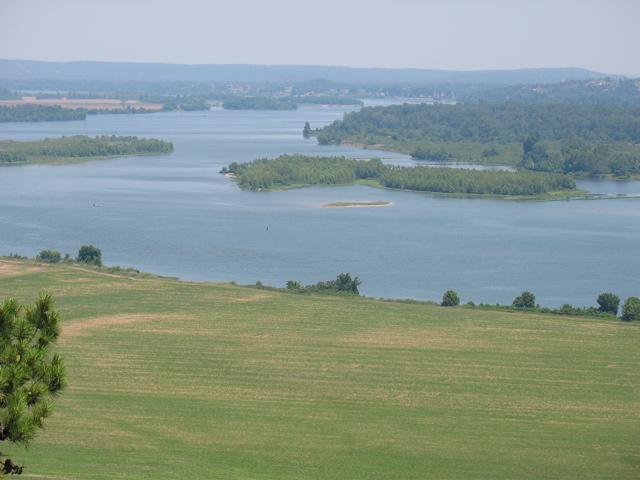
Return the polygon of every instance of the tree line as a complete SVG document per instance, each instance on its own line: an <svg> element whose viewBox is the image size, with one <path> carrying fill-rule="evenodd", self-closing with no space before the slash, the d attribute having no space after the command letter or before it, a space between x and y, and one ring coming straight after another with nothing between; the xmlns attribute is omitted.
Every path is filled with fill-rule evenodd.
<svg viewBox="0 0 640 480"><path fill-rule="evenodd" d="M512 172L501 170L479 170L424 167L411 167L384 165L380 159L362 160L340 157L315 157L295 154L281 156L275 159L264 158L239 164L235 162L222 169L221 173L232 174L240 187L254 190L280 188L298 185L337 185L354 183L359 180L375 179L384 187L397 189L446 193L505 195L537 195L562 190L574 190L576 186L575 181L567 175L537 172Z"/></svg>
<svg viewBox="0 0 640 480"><path fill-rule="evenodd" d="M598 307L587 307L583 308L575 307L569 304L564 304L560 309L553 309L542 307L535 302L535 295L528 291L523 291L520 295L516 296L511 306L491 305L481 304L477 305L473 302L468 302L465 307L473 308L506 310L510 309L535 313L604 318L617 318L618 311L620 306L620 297L610 292L600 294L597 299ZM627 298L622 306L621 319L624 321L640 321L640 298L634 296ZM460 306L460 299L458 294L453 290L448 290L444 294L440 305L444 307L453 307Z"/></svg>
<svg viewBox="0 0 640 480"><path fill-rule="evenodd" d="M439 303L434 301L420 302L413 300L385 300L406 303L420 303L445 307L458 307L489 310L510 311L516 311L532 313L612 319L616 319L620 308L620 297L610 292L600 294L597 299L598 307L591 307L579 308L566 303L560 309L553 309L542 307L536 303L535 295L528 291L524 291L514 299L511 305L476 304L471 300L462 306L458 293L453 290L447 290ZM249 287L278 291L286 291L298 294L320 294L344 296L360 296L358 287L363 283L357 276L353 277L348 273L341 273L335 279L311 285L303 286L300 281L288 280L284 288L265 286L259 281ZM640 320L640 297L631 296L622 304L620 320L628 322Z"/></svg>
<svg viewBox="0 0 640 480"><path fill-rule="evenodd" d="M343 141L370 135L402 141L436 141L523 142L528 135L536 134L541 140L560 140L577 137L594 142L627 142L640 143L640 107L627 109L619 106L601 105L578 105L554 103L534 105L513 101L497 104L488 103L466 104L408 104L372 107L365 107L356 112L346 113L342 120L337 120L321 129L317 136L320 144L338 144Z"/></svg>
<svg viewBox="0 0 640 480"><path fill-rule="evenodd" d="M286 281L286 290L296 293L318 293L330 295L337 295L358 296L359 294L358 286L362 283L357 276L352 278L349 273L341 273L333 280L319 282L313 285L302 286L300 282L292 280Z"/></svg>
<svg viewBox="0 0 640 480"><path fill-rule="evenodd" d="M51 106L31 104L22 104L13 106L0 106L0 122L30 122L53 121L72 121L85 120L87 112L79 109L77 110L66 108L59 106Z"/></svg>
<svg viewBox="0 0 640 480"><path fill-rule="evenodd" d="M172 143L156 139L139 138L135 136L98 136L94 138L84 135L78 135L69 137L65 136L57 139L48 138L44 140L24 142L10 141L0 141L0 163L5 162L13 163L27 161L33 158L48 157L62 157L67 158L90 157L117 156L160 154L172 152L174 148Z"/></svg>
<svg viewBox="0 0 640 480"><path fill-rule="evenodd" d="M261 96L255 97L237 97L228 99L223 102L222 106L224 109L237 110L296 110L298 106L297 102L289 99L283 99Z"/></svg>
<svg viewBox="0 0 640 480"><path fill-rule="evenodd" d="M477 103L482 102L501 103L510 99L525 103L535 104L548 103L568 103L588 105L617 105L627 108L640 107L640 79L631 79L627 78L616 80L606 77L600 79L574 80L543 84L517 85L478 88L461 92L458 97L458 101L464 103Z"/></svg>
<svg viewBox="0 0 640 480"><path fill-rule="evenodd" d="M380 184L389 188L418 191L445 193L454 193L488 195L512 195L517 196L540 195L554 191L573 190L577 189L575 181L567 175L559 174L522 171L515 172L502 170L479 170L443 167L431 167L417 166L413 167L397 166L391 166L379 178Z"/></svg>

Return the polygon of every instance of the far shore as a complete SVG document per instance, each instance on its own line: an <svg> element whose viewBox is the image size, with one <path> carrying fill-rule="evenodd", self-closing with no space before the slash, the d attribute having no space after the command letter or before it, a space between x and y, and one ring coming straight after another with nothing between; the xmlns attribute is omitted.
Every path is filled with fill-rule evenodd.
<svg viewBox="0 0 640 480"><path fill-rule="evenodd" d="M322 205L318 208L343 208L366 207L377 207L390 206L394 204L390 202L336 202Z"/></svg>
<svg viewBox="0 0 640 480"><path fill-rule="evenodd" d="M29 97L25 96L20 100L12 100L0 101L0 106L10 106L30 104L49 106L60 106L64 108L76 109L80 108L100 110L108 109L113 110L125 110L127 107L137 109L142 108L146 110L161 110L164 105L158 104L145 103L135 100L99 99L69 99L65 98L55 99L39 99L33 96Z"/></svg>

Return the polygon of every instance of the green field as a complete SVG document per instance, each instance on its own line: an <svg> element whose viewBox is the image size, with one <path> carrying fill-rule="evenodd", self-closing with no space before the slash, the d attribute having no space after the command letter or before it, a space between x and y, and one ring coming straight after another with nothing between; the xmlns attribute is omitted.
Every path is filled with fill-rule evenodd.
<svg viewBox="0 0 640 480"><path fill-rule="evenodd" d="M427 479L593 479L640 478L640 325L617 321L414 305L370 300L296 295L225 284L186 283L173 280L125 278L67 266L52 266L0 259L0 295L32 303L41 289L51 291L64 318L59 349L66 355L69 387L57 401L57 409L47 426L28 450L2 444L3 453L26 465L25 477L44 479Z"/></svg>

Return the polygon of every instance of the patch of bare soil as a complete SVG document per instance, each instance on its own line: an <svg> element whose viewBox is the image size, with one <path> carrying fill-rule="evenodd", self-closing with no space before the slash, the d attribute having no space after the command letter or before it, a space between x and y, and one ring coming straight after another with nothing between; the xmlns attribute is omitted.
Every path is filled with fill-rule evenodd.
<svg viewBox="0 0 640 480"><path fill-rule="evenodd" d="M107 327L121 326L139 322L144 322L168 317L162 315L140 314L121 314L119 315L110 315L91 318L85 318L63 323L62 328L62 337L66 340L76 338L84 335L88 335L94 330Z"/></svg>
<svg viewBox="0 0 640 480"><path fill-rule="evenodd" d="M4 277L8 277L15 276L27 273L36 272L45 270L46 267L40 266L28 266L22 263L15 263L13 262L0 260L0 276Z"/></svg>

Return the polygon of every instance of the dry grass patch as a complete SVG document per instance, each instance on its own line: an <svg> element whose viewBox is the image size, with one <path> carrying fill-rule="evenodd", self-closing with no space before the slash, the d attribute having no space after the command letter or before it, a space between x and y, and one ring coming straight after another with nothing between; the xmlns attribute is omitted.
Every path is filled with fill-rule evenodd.
<svg viewBox="0 0 640 480"><path fill-rule="evenodd" d="M116 326L128 325L132 323L155 321L163 317L160 315L128 314L126 315L117 315L89 318L84 318L64 323L62 338L67 341L79 336L90 335L95 330L107 328L111 331Z"/></svg>
<svg viewBox="0 0 640 480"><path fill-rule="evenodd" d="M31 264L21 261L15 261L0 259L0 277L9 278L15 277L19 275L45 271L47 267L43 265L35 265Z"/></svg>

